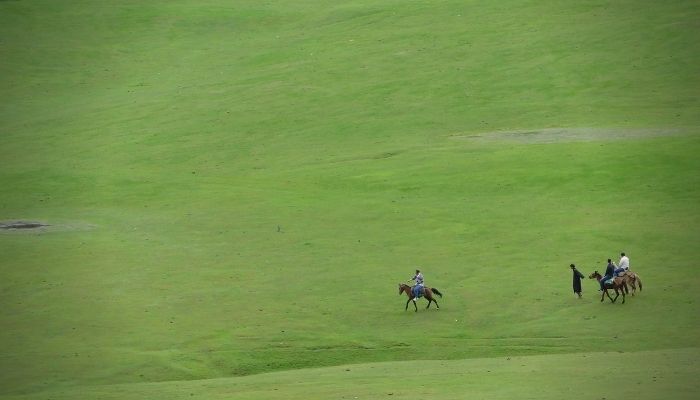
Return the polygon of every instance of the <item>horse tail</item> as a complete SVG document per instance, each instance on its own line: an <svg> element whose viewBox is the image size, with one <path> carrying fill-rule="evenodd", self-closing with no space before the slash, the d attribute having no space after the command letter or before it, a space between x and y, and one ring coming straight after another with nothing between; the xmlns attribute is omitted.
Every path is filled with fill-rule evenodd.
<svg viewBox="0 0 700 400"><path fill-rule="evenodd" d="M432 292L436 294L442 298L443 296L438 289L434 288L430 288Z"/></svg>
<svg viewBox="0 0 700 400"><path fill-rule="evenodd" d="M641 292L642 288L642 282L639 276L637 274L636 279L639 285L639 289Z"/></svg>

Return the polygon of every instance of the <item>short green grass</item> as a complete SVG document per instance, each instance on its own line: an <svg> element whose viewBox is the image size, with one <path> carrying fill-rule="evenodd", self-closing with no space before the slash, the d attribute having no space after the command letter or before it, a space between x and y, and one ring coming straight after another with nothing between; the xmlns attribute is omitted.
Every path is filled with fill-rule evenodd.
<svg viewBox="0 0 700 400"><path fill-rule="evenodd" d="M667 394L676 398L694 398L700 389L696 377L699 371L697 364L698 349L673 350L599 353L585 353L445 361L388 362L271 373L238 378L81 387L45 393L55 400L80 398L119 399L127 398L170 399L291 399L390 399L417 396L427 398L456 399L472 398L489 399L511 399L612 398L656 399ZM7 399L22 400L26 396L12 396Z"/></svg>
<svg viewBox="0 0 700 400"><path fill-rule="evenodd" d="M105 398L186 397L193 393L209 397L271 398L367 396L416 392L456 399L471 389L485 398L512 398L513 392L558 399L582 364L580 396L598 395L603 370L629 370L632 378L619 384L624 395L641 386L644 397L695 398L694 370L687 358L700 348L696 263L700 238L700 143L698 109L700 47L697 2L583 1L420 2L414 1L299 2L219 1L18 1L0 1L0 220L29 219L56 225L44 233L0 233L0 396ZM585 281L583 300L572 297L569 264L575 262L588 274L625 250L644 282L644 291L624 304L599 304L594 282ZM396 283L408 279L417 265L444 294L440 310L405 311ZM535 132L549 128L590 129L585 141L563 135L553 143L508 139L504 132ZM531 382L509 366L507 358L549 364ZM346 379L348 364L361 366L361 382ZM655 383L646 376L658 366L669 380ZM504 370L501 379L488 379L487 365ZM437 370L423 373L420 360L427 360ZM419 387L410 383L428 373Z"/></svg>

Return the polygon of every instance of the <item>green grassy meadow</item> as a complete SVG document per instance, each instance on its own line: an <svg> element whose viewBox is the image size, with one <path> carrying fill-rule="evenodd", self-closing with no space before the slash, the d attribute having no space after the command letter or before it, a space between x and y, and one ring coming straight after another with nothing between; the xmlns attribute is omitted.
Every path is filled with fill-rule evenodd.
<svg viewBox="0 0 700 400"><path fill-rule="evenodd" d="M697 398L700 343L698 260L700 256L700 4L692 1L359 1L84 1L6 0L0 8L0 221L43 221L52 226L36 231L0 231L0 399L135 399L139 398L336 399L405 397L506 399ZM595 281L585 280L582 300L572 296L570 262L586 273L605 270L605 260L625 250L645 289L622 304L600 303ZM410 278L419 265L429 285L441 290L440 310L403 311L407 298L398 296L397 284Z"/></svg>

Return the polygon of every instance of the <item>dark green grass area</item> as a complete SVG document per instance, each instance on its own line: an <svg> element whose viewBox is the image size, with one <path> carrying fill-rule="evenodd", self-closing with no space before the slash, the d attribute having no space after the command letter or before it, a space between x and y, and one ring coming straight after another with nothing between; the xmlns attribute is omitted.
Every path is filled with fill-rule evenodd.
<svg viewBox="0 0 700 400"><path fill-rule="evenodd" d="M0 232L0 396L72 393L90 385L139 384L234 377L294 369L404 361L455 360L454 368L475 368L468 359L619 351L632 352L698 348L698 285L700 177L698 116L699 8L695 2L454 2L379 1L338 4L331 2L118 1L0 1L0 221L35 220L53 225L39 232ZM606 258L617 258L625 250L644 283L643 291L623 304L600 304L595 282L585 280L583 300L572 297L569 264L575 262L584 273L604 270ZM417 265L425 271L427 283L444 293L440 310L404 311L406 297L399 297L397 284L408 279ZM697 390L688 383L676 395ZM336 375L328 385L345 385Z"/></svg>

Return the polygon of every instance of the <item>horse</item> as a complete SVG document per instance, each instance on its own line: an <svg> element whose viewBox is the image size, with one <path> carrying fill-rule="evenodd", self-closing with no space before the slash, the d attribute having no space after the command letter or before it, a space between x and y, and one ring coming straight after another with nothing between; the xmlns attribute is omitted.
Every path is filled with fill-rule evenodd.
<svg viewBox="0 0 700 400"><path fill-rule="evenodd" d="M621 275L629 285L632 289L632 291L631 295L634 296L636 291L636 286L638 283L640 292L641 292L642 288L642 283L641 279L638 274L634 272L627 270L629 271L625 271L625 273ZM627 294L630 291L626 291Z"/></svg>
<svg viewBox="0 0 700 400"><path fill-rule="evenodd" d="M625 302L625 291L627 288L626 279L619 277L614 277L611 284L604 284L603 287L604 289L601 298L602 303L606 294L611 301L613 304L621 293L623 298L622 303L623 305ZM599 283L603 277L596 271L589 276L589 280L595 278ZM614 289L617 296L613 299L608 292L608 289Z"/></svg>
<svg viewBox="0 0 700 400"><path fill-rule="evenodd" d="M430 288L424 285L424 296L429 302L426 308L429 308L433 301L436 305L437 309L439 309L439 306L433 295L434 293L442 298L442 294L437 288ZM401 283L399 285L399 295L405 292L409 298L406 304L405 310L407 310L409 304L414 297L411 286ZM417 306L415 302L414 303L415 310L417 313Z"/></svg>

